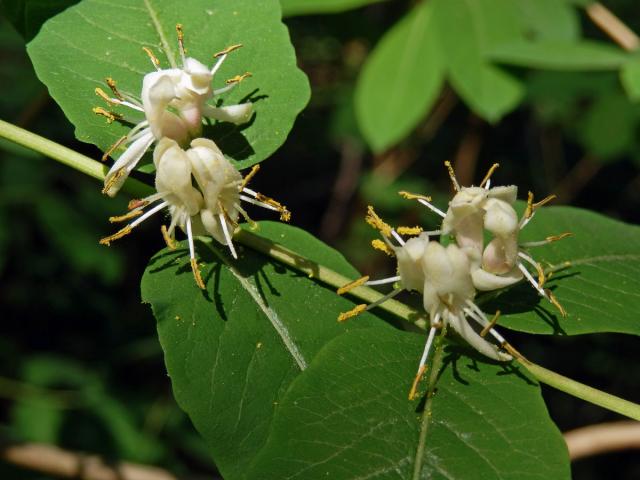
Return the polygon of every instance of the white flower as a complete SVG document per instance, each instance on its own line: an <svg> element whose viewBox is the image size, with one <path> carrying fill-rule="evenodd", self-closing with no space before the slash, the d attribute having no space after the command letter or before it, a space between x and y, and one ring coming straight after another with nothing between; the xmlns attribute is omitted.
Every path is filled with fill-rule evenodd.
<svg viewBox="0 0 640 480"><path fill-rule="evenodd" d="M445 247L434 241L429 241L429 235L435 232L421 232L418 236L405 241L400 233L417 234L417 228L404 228L394 229L386 223L369 207L366 221L381 233L383 242L374 242L374 247L382 250L396 257L398 262L398 275L384 279L371 281L365 276L339 289L338 293L343 294L361 285L376 285L400 282L400 286L369 305L362 304L340 315L338 320L343 321L377 306L395 296L403 290L410 290L422 293L424 307L429 316L431 326L413 385L411 389L410 398L414 396L418 383L424 372L427 359L436 331L444 325L449 325L476 350L492 359L504 361L511 360L512 357L484 338L484 334L489 333L495 338L501 346L506 344L505 340L497 331L473 301L476 291L472 281L470 260L464 249L454 244ZM469 322L471 318L484 329L480 335Z"/></svg>
<svg viewBox="0 0 640 480"><path fill-rule="evenodd" d="M227 245L233 258L238 258L231 237L238 226L238 219L241 214L248 222L252 222L240 204L242 200L280 213L281 220L288 221L290 216L286 208L274 200L247 188L246 184L257 171L258 167L254 167L245 179L222 153L213 141L201 138L192 140L190 149L184 151L175 140L165 137L160 140L154 151L156 193L143 199L130 202L128 214L110 218L111 222L133 221L113 235L101 239L99 243L107 245L126 235L144 221L162 210L167 209L171 219L168 229L163 224L162 233L169 248L175 248L175 231L178 226L187 236L191 264L196 282L201 288L205 288L198 267L195 254L194 235L210 235L221 244Z"/></svg>
<svg viewBox="0 0 640 480"><path fill-rule="evenodd" d="M212 86L213 77L230 52L241 46L234 45L217 54L217 61L210 69L194 58L186 57L182 41L182 26L177 26L182 64L181 68L160 69L158 60L149 49L145 49L157 70L144 76L140 98L120 92L111 78L106 80L114 96L110 97L99 87L95 92L109 104L124 106L144 114L145 118L134 126L128 135L123 137L105 152L104 159L123 144L128 147L116 161L105 178L104 193L114 196L150 146L164 137L174 140L183 146L187 146L190 140L201 135L203 121L205 117L221 121L242 124L249 120L254 110L251 103L220 107L210 106L207 102L237 86L248 74L235 77L227 81L227 86L214 90ZM107 117L110 122L117 119L126 119L121 115L97 107L94 112Z"/></svg>

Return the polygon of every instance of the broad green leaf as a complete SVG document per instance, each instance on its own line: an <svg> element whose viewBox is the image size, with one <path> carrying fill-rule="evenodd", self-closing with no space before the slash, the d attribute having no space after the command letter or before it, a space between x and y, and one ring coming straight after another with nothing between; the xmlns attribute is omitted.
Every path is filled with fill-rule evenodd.
<svg viewBox="0 0 640 480"><path fill-rule="evenodd" d="M636 105L632 104L624 94L616 92L611 92L597 98L594 103L583 115L576 124L577 134L580 142L589 153L593 155L597 161L605 162L614 160L634 149L636 142L636 133L640 112L640 108Z"/></svg>
<svg viewBox="0 0 640 480"><path fill-rule="evenodd" d="M326 342L348 330L372 325L380 321L368 313L349 324L339 324L336 320L339 313L353 308L353 303L313 280L249 249L240 249L240 259L234 262L227 256L226 248L216 243L204 242L197 245L199 258L207 264L202 271L207 287L206 291L199 290L194 283L186 250L162 251L151 260L142 281L142 298L151 305L158 324L158 331L177 402L188 414L209 445L215 461L226 479L243 478L248 464L266 441L272 417L279 407L280 398L292 380L309 365L316 353ZM285 225L260 223L262 234L344 274L356 277L357 273L340 255L305 232Z"/></svg>
<svg viewBox="0 0 640 480"><path fill-rule="evenodd" d="M450 80L455 89L472 110L487 120L494 122L517 106L523 95L523 87L519 81L486 61L484 55L486 50L518 39L521 34L521 27L514 3L504 0L497 2L486 0L433 0L432 5L436 24Z"/></svg>
<svg viewBox="0 0 640 480"><path fill-rule="evenodd" d="M49 0L45 1L39 0L1 0L0 5L3 14L22 36L29 42L36 35L45 21L51 17L59 13L70 6L76 4L80 0Z"/></svg>
<svg viewBox="0 0 640 480"><path fill-rule="evenodd" d="M572 42L550 41L524 41L502 44L491 49L488 53L488 57L494 61L507 64L532 68L561 70L616 70L629 60L629 56L619 49L606 44L590 41Z"/></svg>
<svg viewBox="0 0 640 480"><path fill-rule="evenodd" d="M560 268L552 276L545 287L550 288L568 313L567 318L562 318L554 307L539 297L530 285L523 283L508 290L483 308L487 313L501 309L500 325L525 332L549 334L556 333L571 335L598 332L616 332L640 335L640 325L637 316L640 306L640 227L623 223L589 211L567 207L550 207L541 209L523 231L521 241L541 240L548 236L568 231L574 233L572 237L545 246L530 249L532 257L546 267ZM561 268L565 262L571 262L569 267Z"/></svg>
<svg viewBox="0 0 640 480"><path fill-rule="evenodd" d="M357 8L371 4L380 2L384 0L280 0L284 16L291 16L311 14L318 14L335 13Z"/></svg>
<svg viewBox="0 0 640 480"><path fill-rule="evenodd" d="M577 40L580 35L580 26L578 14L572 6L555 0L517 0L516 3L521 13L521 17L524 25L530 36L537 40L553 40L568 41Z"/></svg>
<svg viewBox="0 0 640 480"><path fill-rule="evenodd" d="M438 40L434 27L431 7L428 2L423 2L414 8L387 33L376 46L367 61L359 78L356 90L356 114L364 136L374 151L382 151L405 137L428 112L441 89L444 73Z"/></svg>
<svg viewBox="0 0 640 480"><path fill-rule="evenodd" d="M408 401L407 396L424 343L422 335L370 328L341 335L325 346L304 373L295 380L280 403L267 445L249 472L249 479L395 479L401 480L414 479L566 479L570 478L566 447L555 425L551 422L540 394L539 386L524 372L511 366L486 363L460 354L457 348L448 348L433 400L430 421L427 427L422 469L414 475L424 404L420 401Z"/></svg>
<svg viewBox="0 0 640 480"><path fill-rule="evenodd" d="M278 0L251 1L196 0L180 4L169 0L119 0L106 4L98 0L85 0L45 23L39 35L27 47L38 75L75 127L77 138L105 149L130 129L115 122L110 125L91 112L94 105L107 106L93 93L96 87L105 88L105 77L113 77L123 91L139 95L144 75L154 69L142 48L150 47L159 58L164 69L179 58L175 28L177 22L184 25L187 54L207 64L213 63L213 55L230 45L241 43L244 47L230 54L214 79L214 87L224 86L224 80L247 71L253 75L224 97L224 104L234 104L247 99L254 101L255 117L249 124L237 127L222 122L204 130L241 169L267 158L284 142L296 116L309 100L309 89L306 77L298 68L286 27L281 22ZM118 112L127 113L125 107L118 107Z"/></svg>
<svg viewBox="0 0 640 480"><path fill-rule="evenodd" d="M624 64L620 72L620 78L623 86L629 98L636 102L640 100L640 60L634 59Z"/></svg>

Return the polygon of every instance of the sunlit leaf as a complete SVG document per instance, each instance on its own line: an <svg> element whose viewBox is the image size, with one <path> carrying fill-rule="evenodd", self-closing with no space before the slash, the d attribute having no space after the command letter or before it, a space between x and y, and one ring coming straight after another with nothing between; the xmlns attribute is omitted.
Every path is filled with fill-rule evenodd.
<svg viewBox="0 0 640 480"><path fill-rule="evenodd" d="M106 4L98 0L84 0L46 23L36 38L29 44L28 51L38 75L75 127L77 137L105 149L130 129L128 125L106 124L105 119L92 114L94 105L107 106L93 92L97 86L105 87L104 78L113 77L123 91L139 95L144 75L154 69L141 47L150 47L161 60L162 67L166 68L179 57L175 29L177 22L184 25L187 54L207 64L213 63L213 55L230 45L241 43L244 47L231 54L214 79L214 87L221 87L226 79L247 71L254 75L223 98L226 105L249 99L255 104L255 118L248 124L237 127L220 123L205 131L240 168L252 165L271 155L285 140L296 116L308 101L309 91L306 77L296 66L296 60L286 27L281 23L279 3L275 0L256 2L249 0L224 1L220 0L198 0L180 4L169 0L119 0ZM124 106L117 111L124 113Z"/></svg>
<svg viewBox="0 0 640 480"><path fill-rule="evenodd" d="M458 349L448 348L427 425L422 424L423 402L407 400L407 395L424 342L422 335L373 328L350 332L333 340L320 351L308 369L295 380L281 402L274 421L269 441L249 473L248 479L320 478L347 479L361 478L406 480L411 479L570 479L566 447L555 425L550 421L537 384L522 370L462 356ZM427 429L421 469L414 473L422 428Z"/></svg>

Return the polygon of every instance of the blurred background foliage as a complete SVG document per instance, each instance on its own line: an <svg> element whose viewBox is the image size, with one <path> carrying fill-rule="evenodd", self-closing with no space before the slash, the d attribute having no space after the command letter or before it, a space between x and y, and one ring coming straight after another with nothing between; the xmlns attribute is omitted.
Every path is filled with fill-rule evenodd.
<svg viewBox="0 0 640 480"><path fill-rule="evenodd" d="M640 219L640 63L636 53L619 47L590 17L593 5L577 0L487 0L460 1L282 0L300 65L310 78L313 96L286 143L264 167L255 182L259 190L274 194L294 211L293 222L341 250L361 271L381 276L393 266L366 246L375 233L362 221L366 205L373 204L391 223L435 226L435 216L396 195L400 189L430 194L443 209L451 191L443 160L452 160L461 184L477 182L494 161L502 165L493 178L496 184L518 184L521 198L530 189L540 198L554 192L558 200L637 224ZM197 434L173 401L149 309L139 302L139 280L149 256L163 245L158 231L148 227L110 248L98 246L97 239L110 232L107 216L122 211L127 200L102 197L95 181L30 152L2 142L0 154L0 303L2 310L0 345L0 441L37 441L167 468L176 474L216 472ZM0 35L0 117L99 159L99 151L74 139L72 128L35 76L23 47L46 18L77 1L4 1ZM510 332L513 342L537 363L606 391L637 401L638 391L629 369L636 359L637 339L611 334L566 338L534 337ZM613 419L615 415L545 388L550 414L562 430ZM574 478L640 478L640 463L631 454L619 453L576 462ZM640 13L634 0L609 0L605 4L633 30L640 31ZM0 478L36 479L45 477L0 464Z"/></svg>

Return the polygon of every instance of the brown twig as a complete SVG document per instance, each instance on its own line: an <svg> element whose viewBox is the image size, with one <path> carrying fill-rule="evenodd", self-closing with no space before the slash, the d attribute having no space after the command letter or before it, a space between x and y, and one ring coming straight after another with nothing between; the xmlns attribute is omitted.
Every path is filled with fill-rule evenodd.
<svg viewBox="0 0 640 480"><path fill-rule="evenodd" d="M589 426L577 429L564 433L564 437L567 444L571 460L576 460L582 458L609 452L631 449L640 449L640 422L634 421L618 421Z"/></svg>
<svg viewBox="0 0 640 480"><path fill-rule="evenodd" d="M482 144L483 138L480 132L480 120L471 113L469 120L469 125L466 132L461 140L453 160L454 169L459 183L462 185L472 185L474 181L478 158Z"/></svg>
<svg viewBox="0 0 640 480"><path fill-rule="evenodd" d="M597 174L601 170L604 165L600 162L595 161L587 154L574 166L554 189L557 199L557 203L570 203L577 195Z"/></svg>
<svg viewBox="0 0 640 480"><path fill-rule="evenodd" d="M8 463L38 472L63 478L70 478L78 480L179 480L176 476L160 468L124 462L109 464L98 456L63 450L54 446L30 443L0 446L0 459Z"/></svg>
<svg viewBox="0 0 640 480"><path fill-rule="evenodd" d="M640 45L640 39L633 31L608 9L599 2L590 3L586 8L586 12L590 19L615 42L624 49L628 51L636 50Z"/></svg>

